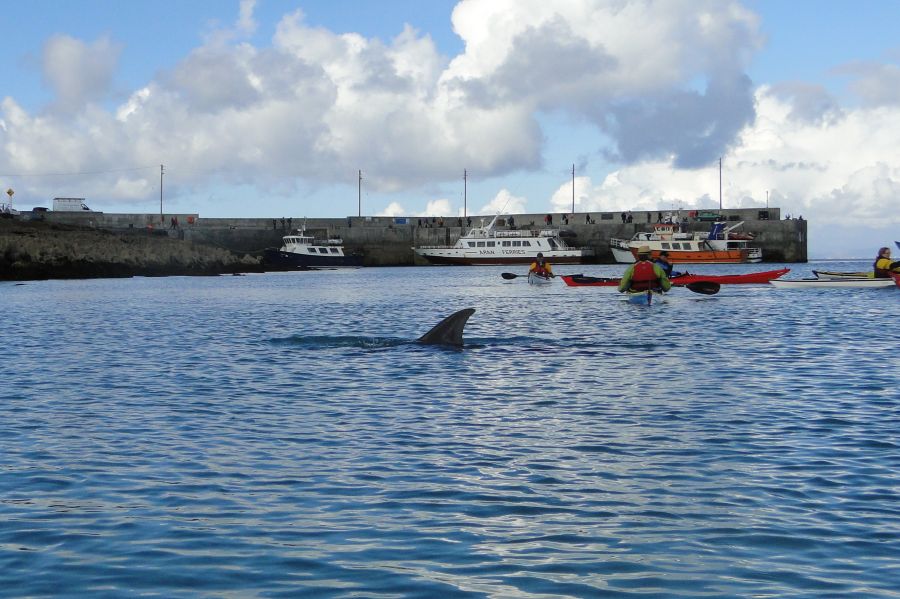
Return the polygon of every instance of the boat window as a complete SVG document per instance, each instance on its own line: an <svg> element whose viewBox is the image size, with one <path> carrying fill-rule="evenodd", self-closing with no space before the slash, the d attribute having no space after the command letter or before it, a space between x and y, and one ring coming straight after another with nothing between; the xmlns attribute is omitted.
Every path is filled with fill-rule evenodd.
<svg viewBox="0 0 900 599"><path fill-rule="evenodd" d="M477 241L477 247L485 247L485 243L487 243L483 241L479 241L478 243Z"/></svg>
<svg viewBox="0 0 900 599"><path fill-rule="evenodd" d="M526 240L522 240L522 245L523 247L532 245L531 244L530 241Z"/></svg>
<svg viewBox="0 0 900 599"><path fill-rule="evenodd" d="M513 243L513 247L521 247L521 241L514 241Z"/></svg>
<svg viewBox="0 0 900 599"><path fill-rule="evenodd" d="M471 242L466 242L468 243L468 247L472 248L476 247L476 244L477 243L469 241Z"/></svg>
<svg viewBox="0 0 900 599"><path fill-rule="evenodd" d="M505 247L511 247L511 242L509 241L505 240L503 241L502 242L502 246Z"/></svg>
<svg viewBox="0 0 900 599"><path fill-rule="evenodd" d="M330 248L330 253L334 254L338 254L339 253L337 248Z"/></svg>
<svg viewBox="0 0 900 599"><path fill-rule="evenodd" d="M312 247L308 247L308 252L314 254L316 253L316 248Z"/></svg>
<svg viewBox="0 0 900 599"><path fill-rule="evenodd" d="M328 252L327 248L326 248L322 247L324 248L319 248L319 253L325 254L329 253Z"/></svg>
<svg viewBox="0 0 900 599"><path fill-rule="evenodd" d="M671 249L671 247L670 243L666 242L662 242L661 245L662 249Z"/></svg>

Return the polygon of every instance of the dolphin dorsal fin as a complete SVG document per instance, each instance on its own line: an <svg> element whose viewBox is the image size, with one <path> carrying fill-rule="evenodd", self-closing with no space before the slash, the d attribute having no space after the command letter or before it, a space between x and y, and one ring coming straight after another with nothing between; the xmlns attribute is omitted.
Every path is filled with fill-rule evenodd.
<svg viewBox="0 0 900 599"><path fill-rule="evenodd" d="M428 344L439 344L459 346L463 346L463 331L469 317L475 312L475 308L467 308L458 311L445 318L424 335L417 340L419 343Z"/></svg>

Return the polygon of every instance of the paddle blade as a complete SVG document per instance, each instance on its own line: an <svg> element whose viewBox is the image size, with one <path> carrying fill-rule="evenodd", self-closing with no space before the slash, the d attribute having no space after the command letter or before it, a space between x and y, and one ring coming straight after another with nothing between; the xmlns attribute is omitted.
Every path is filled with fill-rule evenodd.
<svg viewBox="0 0 900 599"><path fill-rule="evenodd" d="M712 295L716 294L720 291L721 285L718 283L710 281L697 281L699 282L690 283L686 285L689 290L696 293L708 295Z"/></svg>
<svg viewBox="0 0 900 599"><path fill-rule="evenodd" d="M520 276L512 273L504 272L505 273L501 273L501 277L505 279L514 279Z"/></svg>

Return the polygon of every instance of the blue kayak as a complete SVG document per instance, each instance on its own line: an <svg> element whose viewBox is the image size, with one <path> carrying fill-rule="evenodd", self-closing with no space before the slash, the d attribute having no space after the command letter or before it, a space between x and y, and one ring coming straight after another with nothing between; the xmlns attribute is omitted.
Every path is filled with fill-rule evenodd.
<svg viewBox="0 0 900 599"><path fill-rule="evenodd" d="M637 305L650 305L664 301L664 293L657 291L649 290L647 291L630 291L626 293L628 302Z"/></svg>

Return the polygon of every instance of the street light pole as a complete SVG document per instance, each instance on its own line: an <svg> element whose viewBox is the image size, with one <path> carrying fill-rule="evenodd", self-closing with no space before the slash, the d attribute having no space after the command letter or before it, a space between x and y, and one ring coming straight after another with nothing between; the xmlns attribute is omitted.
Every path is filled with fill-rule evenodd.
<svg viewBox="0 0 900 599"><path fill-rule="evenodd" d="M164 167L161 163L160 168L160 223L162 224L164 223L163 210L163 181Z"/></svg>
<svg viewBox="0 0 900 599"><path fill-rule="evenodd" d="M572 169L572 214L574 219L575 209L575 166L573 162Z"/></svg>

